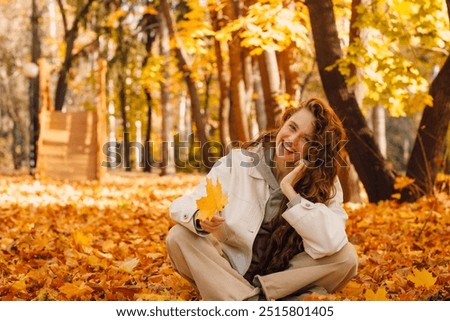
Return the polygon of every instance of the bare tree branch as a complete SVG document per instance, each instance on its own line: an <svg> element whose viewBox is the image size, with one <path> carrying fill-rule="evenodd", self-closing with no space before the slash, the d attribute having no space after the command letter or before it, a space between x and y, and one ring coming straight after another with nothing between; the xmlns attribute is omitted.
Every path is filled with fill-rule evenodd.
<svg viewBox="0 0 450 321"><path fill-rule="evenodd" d="M65 34L67 34L68 30L67 17L66 17L64 5L63 6L62 0L57 0L57 3L60 10L63 22L64 30Z"/></svg>

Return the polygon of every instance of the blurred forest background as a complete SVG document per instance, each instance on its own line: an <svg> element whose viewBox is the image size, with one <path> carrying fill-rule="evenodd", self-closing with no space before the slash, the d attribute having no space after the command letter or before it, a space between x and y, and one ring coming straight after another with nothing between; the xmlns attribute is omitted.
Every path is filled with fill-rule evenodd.
<svg viewBox="0 0 450 321"><path fill-rule="evenodd" d="M441 0L425 2L389 0L284 1L276 0L178 0L28 0L14 1L0 0L0 87L0 169L4 172L23 171L33 173L36 163L36 150L39 134L39 111L44 108L64 112L97 110L100 101L104 100L105 141L108 166L127 171L157 171L162 174L207 169L233 143L247 141L259 132L276 126L283 110L311 97L326 98L343 121L349 138L347 149L352 165L342 179L347 187L348 200L359 201L360 187L364 187L371 202L390 198L394 191L395 178L404 174L415 180L414 187L401 196L406 200L430 193L437 175L449 171L449 145L448 123L450 119L449 60L449 1ZM98 79L101 72L105 73L104 89Z"/></svg>

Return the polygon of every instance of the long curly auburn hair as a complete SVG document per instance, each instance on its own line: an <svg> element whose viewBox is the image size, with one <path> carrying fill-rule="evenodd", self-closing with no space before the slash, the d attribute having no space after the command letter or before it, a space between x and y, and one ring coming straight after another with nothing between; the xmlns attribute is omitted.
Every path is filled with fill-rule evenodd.
<svg viewBox="0 0 450 321"><path fill-rule="evenodd" d="M286 110L282 117L282 125L277 129L263 133L255 140L241 146L246 150L261 143L265 148L274 145L276 136L283 124L298 111L306 107L315 117L313 139L308 142L306 147L307 153L306 158L308 166L304 175L294 186L295 191L308 200L315 203L327 203L335 194L334 183L342 158L340 153L344 145L345 133L341 122L331 107L320 99L314 98L302 103L297 107ZM277 215L270 223L270 228L272 235L267 245L260 265L254 274L264 275L284 270L288 267L290 259L303 250L302 238L282 216L287 208L288 199L284 197Z"/></svg>

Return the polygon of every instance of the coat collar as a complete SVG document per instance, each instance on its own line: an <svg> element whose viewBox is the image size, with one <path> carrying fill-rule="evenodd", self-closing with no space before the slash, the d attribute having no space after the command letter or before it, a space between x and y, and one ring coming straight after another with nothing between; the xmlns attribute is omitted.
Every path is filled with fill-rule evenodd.
<svg viewBox="0 0 450 321"><path fill-rule="evenodd" d="M249 176L256 179L264 179L264 178L261 174L257 169L255 166L252 166L249 170Z"/></svg>
<svg viewBox="0 0 450 321"><path fill-rule="evenodd" d="M251 149L251 155L248 156L252 158L253 166L249 170L249 176L258 179L264 179L269 185L273 190L279 188L279 184L274 175L269 164L271 156L270 153L274 151L267 149L263 148L262 144L258 144L253 151Z"/></svg>
<svg viewBox="0 0 450 321"><path fill-rule="evenodd" d="M260 144L256 146L255 147L248 150L243 149L241 150L242 154L246 156L249 160L244 165L249 166L248 175L251 177L258 179L264 179L263 175L262 175L258 169L259 164L260 164L263 159L263 149L261 145Z"/></svg>

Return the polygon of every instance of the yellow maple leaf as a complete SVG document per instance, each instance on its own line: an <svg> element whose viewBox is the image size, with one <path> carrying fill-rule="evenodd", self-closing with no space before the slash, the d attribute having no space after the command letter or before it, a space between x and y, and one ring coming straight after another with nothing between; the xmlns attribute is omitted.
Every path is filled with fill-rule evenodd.
<svg viewBox="0 0 450 321"><path fill-rule="evenodd" d="M424 286L425 288L429 288L433 286L436 282L437 281L437 277L433 277L432 273L426 270L419 270L415 268L414 267L413 272L413 273L407 276L407 279L413 282L416 287Z"/></svg>
<svg viewBox="0 0 450 321"><path fill-rule="evenodd" d="M206 189L207 195L195 201L199 210L199 215L198 213L197 218L201 220L207 219L211 219L215 214L218 210L220 212L223 208L228 202L228 196L222 192L222 188L218 179L215 186L213 184L212 179L206 178Z"/></svg>
<svg viewBox="0 0 450 321"><path fill-rule="evenodd" d="M360 283L353 280L350 280L346 285L341 291L342 292L344 296L360 296L363 291L363 289Z"/></svg>
<svg viewBox="0 0 450 321"><path fill-rule="evenodd" d="M81 251L86 253L90 253L91 251L90 242L91 244L91 236L87 235L80 231L75 231L73 234L73 238L77 249Z"/></svg>
<svg viewBox="0 0 450 321"><path fill-rule="evenodd" d="M26 290L27 286L25 280L26 279L22 279L22 280L17 281L12 284L12 289L16 291L21 291Z"/></svg>
<svg viewBox="0 0 450 321"><path fill-rule="evenodd" d="M379 287L375 293L373 290L369 289L365 292L364 296L367 301L388 301L387 292L384 287Z"/></svg>
<svg viewBox="0 0 450 321"><path fill-rule="evenodd" d="M129 258L121 262L119 262L118 267L122 270L126 272L131 273L139 263L141 261L137 258Z"/></svg>
<svg viewBox="0 0 450 321"><path fill-rule="evenodd" d="M67 298L71 299L77 297L79 297L83 295L91 293L93 291L90 287L85 285L84 283L79 284L68 283L66 283L58 288L60 292L64 294Z"/></svg>

